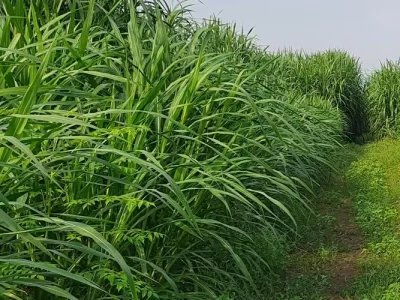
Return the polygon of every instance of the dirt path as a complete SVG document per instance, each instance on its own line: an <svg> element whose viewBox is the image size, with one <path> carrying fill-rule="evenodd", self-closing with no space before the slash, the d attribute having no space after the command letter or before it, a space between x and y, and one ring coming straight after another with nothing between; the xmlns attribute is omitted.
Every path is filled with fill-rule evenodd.
<svg viewBox="0 0 400 300"><path fill-rule="evenodd" d="M328 299L345 299L342 295L348 286L358 274L357 262L361 257L365 242L363 237L355 221L352 205L351 198L344 198L336 209L326 206L327 211L331 209L329 214L334 216L336 219L332 232L332 238L335 244L337 244L339 250L325 266L322 266L331 279L330 283L330 287L327 293Z"/></svg>
<svg viewBox="0 0 400 300"><path fill-rule="evenodd" d="M316 200L319 203L316 209L317 217L309 222L317 223L305 239L313 242L305 247L296 249L291 259L293 263L288 270L286 280L296 278L299 285L303 284L297 278L303 278L307 275L313 280L305 281L304 285L296 297L303 299L352 299L346 295L346 291L350 286L352 282L359 273L358 265L358 261L363 255L363 250L365 246L365 241L356 222L352 202L344 176L345 175L338 175L332 181L328 190L322 191ZM319 284L318 280L322 280L326 277L326 284L321 287L319 293L314 294L313 288L317 289ZM304 242L300 242L299 245L304 245Z"/></svg>
<svg viewBox="0 0 400 300"><path fill-rule="evenodd" d="M313 200L316 215L307 216L299 222L301 226L298 231L303 235L293 243L292 251L288 259L290 264L286 270L285 277L280 279L282 284L276 298L280 300L327 300L381 299L400 300L400 193L400 139L388 139L364 146L350 145L344 149L341 159L337 159L339 174L330 180L324 180L325 184ZM362 225L362 233L358 225Z"/></svg>

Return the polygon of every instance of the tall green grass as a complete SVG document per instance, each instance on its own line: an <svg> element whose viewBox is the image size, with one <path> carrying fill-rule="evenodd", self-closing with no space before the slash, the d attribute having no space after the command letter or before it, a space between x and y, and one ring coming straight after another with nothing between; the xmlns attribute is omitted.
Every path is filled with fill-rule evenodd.
<svg viewBox="0 0 400 300"><path fill-rule="evenodd" d="M400 95L400 67L399 63L388 61L384 64L382 64L381 68L373 73L368 80L366 92L366 100L368 107L368 112L371 130L371 133L374 137L379 138L385 136L385 135L398 134L398 119Z"/></svg>
<svg viewBox="0 0 400 300"><path fill-rule="evenodd" d="M278 75L279 84L284 91L293 90L306 95L316 95L328 101L331 105L344 113L346 123L345 134L351 141L356 141L368 131L368 125L364 95L364 81L359 60L346 52L339 50L330 50L323 52L309 54L302 52L294 52L289 50L285 50L277 54L278 58L274 64L274 73Z"/></svg>
<svg viewBox="0 0 400 300"><path fill-rule="evenodd" d="M66 298L73 299L213 299L225 293L240 294L244 286L254 294L259 293L258 275L268 273L275 262L267 251L277 235L297 228L292 212L309 206L306 196L330 166L333 151L338 147L343 130L342 114L324 94L295 89L283 92L278 81L287 81L274 66L282 57L275 57L256 47L250 37L236 33L235 28L215 20L199 25L188 19L184 8L170 9L164 2L126 1L44 1L2 0L0 10L0 130L0 202L0 295L5 298L22 299Z"/></svg>

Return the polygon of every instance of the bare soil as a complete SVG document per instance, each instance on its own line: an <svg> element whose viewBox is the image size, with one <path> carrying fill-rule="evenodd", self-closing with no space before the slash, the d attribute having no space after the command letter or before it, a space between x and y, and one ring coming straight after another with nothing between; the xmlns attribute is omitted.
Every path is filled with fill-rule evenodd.
<svg viewBox="0 0 400 300"><path fill-rule="evenodd" d="M333 239L340 249L346 249L338 253L324 266L326 272L331 279L331 285L327 293L328 299L350 299L341 297L343 292L358 274L357 262L362 257L365 241L355 221L355 217L352 208L351 198L343 199L341 204L338 208L331 211L329 215L333 215L336 219L332 233L332 237Z"/></svg>
<svg viewBox="0 0 400 300"><path fill-rule="evenodd" d="M334 251L327 257L321 259L321 254L317 252L315 248L305 249L299 249L293 255L291 259L294 263L287 271L286 276L291 277L303 274L323 275L329 277L329 286L324 293L324 299L330 299L335 300L352 298L345 296L346 290L351 284L354 279L359 275L358 262L363 256L363 250L365 246L365 240L356 222L351 198L348 194L344 178L339 177L335 181L333 185L338 198L334 201L324 201L322 194L317 212L320 216L328 216L335 219L321 242L329 248L329 245L335 245L336 251Z"/></svg>

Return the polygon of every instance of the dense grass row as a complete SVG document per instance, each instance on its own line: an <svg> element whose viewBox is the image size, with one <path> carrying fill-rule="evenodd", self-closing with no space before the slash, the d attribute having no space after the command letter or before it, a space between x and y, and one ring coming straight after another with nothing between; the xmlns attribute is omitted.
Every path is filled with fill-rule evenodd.
<svg viewBox="0 0 400 300"><path fill-rule="evenodd" d="M280 58L276 61L274 68L278 73L274 72L281 81L283 78L282 89L285 91L294 91L301 94L308 95L316 95L328 101L332 106L340 109L344 114L346 122L345 134L351 140L355 141L368 131L368 127L365 103L364 98L364 80L361 69L360 63L357 59L342 51L331 50L323 52L310 54L299 52L284 51L276 55Z"/></svg>
<svg viewBox="0 0 400 300"><path fill-rule="evenodd" d="M54 1L2 0L0 10L0 128L1 132L0 195L0 296L17 299L45 299L51 297L74 299L210 299L225 295L243 297L242 292L257 295L265 284L264 276L273 270L276 260L273 241L296 229L294 216L309 206L307 198L315 184L329 172L332 155L344 135L358 135L363 132L362 111L359 99L362 87L358 61L341 52L329 52L309 56L285 54L272 55L256 47L250 37L236 34L235 28L213 20L200 25L190 20L182 8L170 9L163 2L121 1Z"/></svg>
<svg viewBox="0 0 400 300"><path fill-rule="evenodd" d="M381 69L374 72L368 80L366 91L366 101L368 109L368 116L370 123L370 128L372 136L378 138L388 135L398 135L399 131L398 120L400 96L400 65L397 63L389 61L382 65Z"/></svg>

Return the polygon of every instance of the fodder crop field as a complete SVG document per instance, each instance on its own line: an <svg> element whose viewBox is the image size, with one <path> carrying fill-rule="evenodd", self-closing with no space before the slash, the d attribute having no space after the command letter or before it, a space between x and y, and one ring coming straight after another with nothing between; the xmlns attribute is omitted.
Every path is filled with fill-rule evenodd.
<svg viewBox="0 0 400 300"><path fill-rule="evenodd" d="M120 0L42 0L1 0L0 8L0 298L15 299L274 299L276 276L286 269L291 249L299 234L306 232L304 220L314 209L315 192L335 174L335 166L343 144L396 135L400 72L397 63L389 63L366 79L357 58L343 51L333 50L317 53L290 52L272 53L258 47L251 35L239 34L235 26L213 19L201 23L193 21L185 6L170 7L162 1Z"/></svg>

